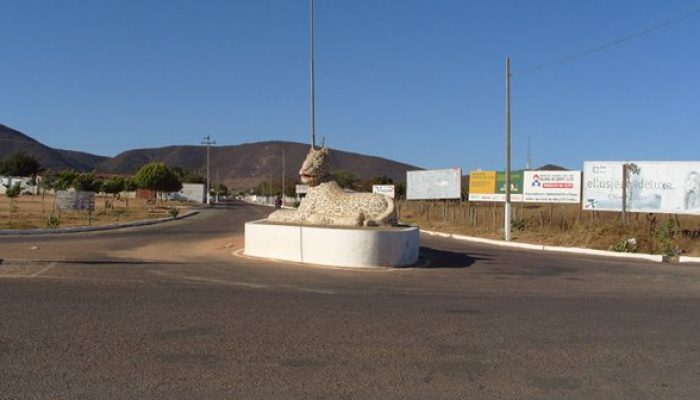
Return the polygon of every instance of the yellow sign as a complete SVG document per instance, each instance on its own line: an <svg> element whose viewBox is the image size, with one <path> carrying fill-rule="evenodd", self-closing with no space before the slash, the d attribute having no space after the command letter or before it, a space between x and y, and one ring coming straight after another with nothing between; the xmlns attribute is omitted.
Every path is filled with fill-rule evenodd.
<svg viewBox="0 0 700 400"><path fill-rule="evenodd" d="M492 194L496 193L496 171L471 171L469 181L469 193L480 194Z"/></svg>

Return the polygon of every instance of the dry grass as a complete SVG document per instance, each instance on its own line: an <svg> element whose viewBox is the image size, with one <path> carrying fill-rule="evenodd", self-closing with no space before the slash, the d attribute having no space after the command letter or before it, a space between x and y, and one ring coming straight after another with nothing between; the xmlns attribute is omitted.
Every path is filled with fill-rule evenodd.
<svg viewBox="0 0 700 400"><path fill-rule="evenodd" d="M128 208L125 199L114 200L110 197L98 196L95 201L95 209L90 215L85 211L54 211L54 195L47 195L42 199L42 195L22 195L15 202L15 211L10 219L10 200L5 195L0 196L0 229L34 229L47 227L47 218L52 215L59 218L60 227L69 227L93 225L104 225L146 219L167 217L169 207L187 208L190 204L174 201L163 202L153 205L142 199L129 199ZM107 200L107 208L104 207Z"/></svg>
<svg viewBox="0 0 700 400"><path fill-rule="evenodd" d="M700 255L700 216L630 213L626 227L622 225L620 213L584 211L577 205L554 205L514 204L513 217L513 238L521 242L580 247L607 250L624 239L635 238L637 242L636 252L662 254ZM406 222L415 223L427 229L498 239L502 237L504 216L503 205L494 203L419 201L401 201L398 203L401 220Z"/></svg>

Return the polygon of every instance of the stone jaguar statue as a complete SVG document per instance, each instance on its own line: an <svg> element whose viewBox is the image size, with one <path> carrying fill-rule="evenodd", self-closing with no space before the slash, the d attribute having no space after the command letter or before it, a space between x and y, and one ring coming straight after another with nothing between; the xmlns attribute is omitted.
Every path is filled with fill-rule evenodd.
<svg viewBox="0 0 700 400"><path fill-rule="evenodd" d="M397 219L393 199L387 196L371 193L347 193L334 181L329 180L328 165L329 153L328 148L316 149L312 146L299 172L302 183L310 185L307 195L301 202L297 210L278 210L269 215L268 220L276 222L309 225L360 226L396 225Z"/></svg>

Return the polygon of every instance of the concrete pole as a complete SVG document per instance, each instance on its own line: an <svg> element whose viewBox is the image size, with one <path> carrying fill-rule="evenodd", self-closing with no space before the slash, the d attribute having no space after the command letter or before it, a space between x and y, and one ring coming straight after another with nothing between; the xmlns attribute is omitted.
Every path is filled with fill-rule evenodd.
<svg viewBox="0 0 700 400"><path fill-rule="evenodd" d="M504 233L506 242L511 240L511 117L510 76L510 61L509 57L506 57L506 153L505 176L505 205L504 210L505 226Z"/></svg>
<svg viewBox="0 0 700 400"><path fill-rule="evenodd" d="M312 147L315 147L315 100L315 79L314 56L314 0L310 0L310 93L311 121L311 143Z"/></svg>
<svg viewBox="0 0 700 400"><path fill-rule="evenodd" d="M217 143L210 137L212 136L208 135L203 138L202 144L207 146L206 149L206 172L205 201L207 205L211 205L210 186L211 188L210 177L210 145Z"/></svg>

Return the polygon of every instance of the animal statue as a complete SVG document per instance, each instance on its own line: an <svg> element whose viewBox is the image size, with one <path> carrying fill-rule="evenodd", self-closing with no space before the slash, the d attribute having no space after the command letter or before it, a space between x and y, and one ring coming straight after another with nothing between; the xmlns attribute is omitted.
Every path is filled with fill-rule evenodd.
<svg viewBox="0 0 700 400"><path fill-rule="evenodd" d="M283 223L310 225L341 226L369 226L394 225L398 222L393 199L387 196L373 193L347 193L334 181L330 180L328 171L329 151L326 147L317 149L312 146L303 163L299 173L301 182L310 186L307 194L296 210L278 210L269 215L268 220Z"/></svg>

